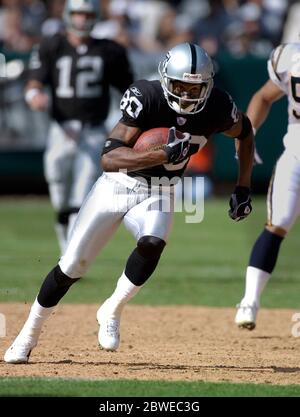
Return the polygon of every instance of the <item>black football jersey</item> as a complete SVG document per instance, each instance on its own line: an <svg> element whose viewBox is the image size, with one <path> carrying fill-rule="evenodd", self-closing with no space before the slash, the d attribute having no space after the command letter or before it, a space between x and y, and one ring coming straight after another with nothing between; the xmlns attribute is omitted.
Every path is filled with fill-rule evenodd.
<svg viewBox="0 0 300 417"><path fill-rule="evenodd" d="M232 127L237 121L237 108L230 95L226 92L215 87L213 88L204 108L199 113L188 115L180 115L170 108L165 97L159 80L152 81L140 80L131 85L122 98L120 105L122 112L121 122L129 126L139 127L143 131L158 127L170 127L175 126L178 131L190 133L192 135L191 146L196 146L200 149L213 134L225 131ZM128 173L128 175L135 176L141 176L148 179L152 177L169 177L167 178L179 177L183 174L189 159L188 157L185 161L176 164L166 164L137 171Z"/></svg>
<svg viewBox="0 0 300 417"><path fill-rule="evenodd" d="M52 37L47 37L33 50L30 61L28 79L39 81L50 88L52 101L52 117L59 122L74 119L93 124L98 124L105 120L109 110L110 100L109 87L113 86L123 93L133 81L133 76L125 48L111 40L90 38L87 44L83 44L76 48L71 45L65 35L57 34Z"/></svg>

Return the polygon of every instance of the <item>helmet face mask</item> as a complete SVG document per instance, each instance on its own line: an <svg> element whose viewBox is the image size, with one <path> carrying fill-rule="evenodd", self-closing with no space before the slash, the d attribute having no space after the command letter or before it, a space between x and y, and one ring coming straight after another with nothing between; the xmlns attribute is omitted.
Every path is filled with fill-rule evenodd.
<svg viewBox="0 0 300 417"><path fill-rule="evenodd" d="M100 13L99 10L99 0L66 0L63 16L66 27L68 31L73 33L79 37L85 37L89 36L92 30L94 25L99 18ZM85 17L77 16L79 15L83 15Z"/></svg>
<svg viewBox="0 0 300 417"><path fill-rule="evenodd" d="M165 59L160 62L158 69L161 78L161 82L165 97L170 107L180 114L194 114L200 112L204 107L213 87L213 79L214 73L212 61L206 52L198 46L193 44L185 43L176 46L169 51Z"/></svg>

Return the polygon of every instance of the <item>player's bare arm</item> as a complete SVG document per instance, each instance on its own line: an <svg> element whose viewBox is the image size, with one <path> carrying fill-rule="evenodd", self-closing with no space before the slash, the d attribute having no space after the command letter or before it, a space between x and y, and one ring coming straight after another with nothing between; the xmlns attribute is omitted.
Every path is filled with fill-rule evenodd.
<svg viewBox="0 0 300 417"><path fill-rule="evenodd" d="M283 97L285 93L272 81L268 80L253 96L248 106L247 111L247 115L251 121L252 125L256 130L263 124L267 117L273 103Z"/></svg>
<svg viewBox="0 0 300 417"><path fill-rule="evenodd" d="M253 165L254 145L254 138L251 124L245 115L239 112L238 115L238 121L228 130L223 133L230 137L235 138L235 142L239 163L239 170L237 182L237 185L250 188L251 181L251 177Z"/></svg>
<svg viewBox="0 0 300 417"><path fill-rule="evenodd" d="M144 168L156 166L168 162L167 154L164 150L160 150L143 152L136 152L132 147L141 133L140 129L136 127L131 127L119 122L115 127L110 134L110 139L116 139L124 144L124 146L120 146L103 155L102 158L102 165L104 170L108 172L116 172L121 169L127 169L128 171L132 171Z"/></svg>

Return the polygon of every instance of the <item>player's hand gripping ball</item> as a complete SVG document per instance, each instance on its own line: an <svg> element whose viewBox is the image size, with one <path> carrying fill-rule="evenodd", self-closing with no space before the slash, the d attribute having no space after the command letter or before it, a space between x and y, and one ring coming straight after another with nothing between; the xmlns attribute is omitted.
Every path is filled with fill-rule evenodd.
<svg viewBox="0 0 300 417"><path fill-rule="evenodd" d="M146 151L163 149L167 154L168 158L168 162L179 162L183 160L189 156L188 153L189 151L191 135L188 133L183 133L179 131L174 127L170 128L161 127L159 128L154 128L147 131L143 132L137 140L133 148L135 150L139 152L144 152Z"/></svg>

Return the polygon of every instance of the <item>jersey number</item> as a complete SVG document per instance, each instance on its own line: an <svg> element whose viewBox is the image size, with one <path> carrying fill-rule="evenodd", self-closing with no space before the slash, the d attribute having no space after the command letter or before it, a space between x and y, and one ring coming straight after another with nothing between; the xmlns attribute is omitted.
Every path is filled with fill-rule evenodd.
<svg viewBox="0 0 300 417"><path fill-rule="evenodd" d="M294 102L300 103L300 86L299 88L300 82L300 77L291 76L291 88L293 99L296 101ZM293 110L293 115L298 119L300 119L300 114Z"/></svg>
<svg viewBox="0 0 300 417"><path fill-rule="evenodd" d="M58 84L56 91L57 96L61 98L71 98L75 97L82 98L95 98L102 94L102 88L99 84L99 81L102 76L103 70L103 62L101 57L82 56L77 60L75 86L71 86L72 62L72 57L68 56L64 56L58 60L56 66L59 71Z"/></svg>
<svg viewBox="0 0 300 417"><path fill-rule="evenodd" d="M126 111L128 115L135 119L137 118L143 107L142 103L135 96L131 96L129 90L127 90L124 94L120 103L120 108L122 111Z"/></svg>

